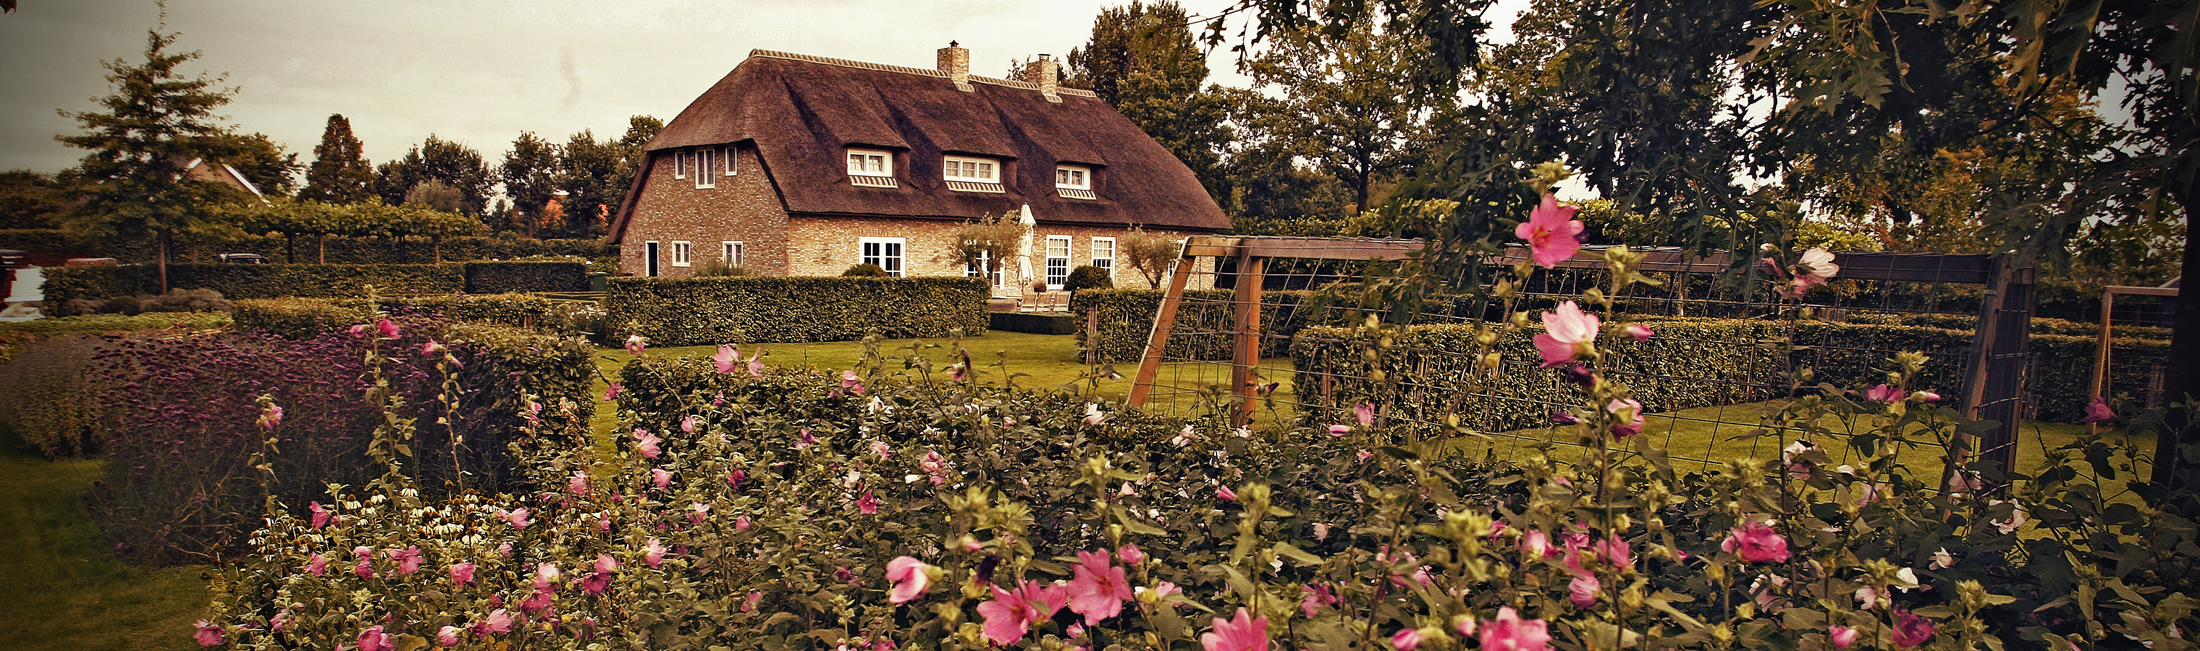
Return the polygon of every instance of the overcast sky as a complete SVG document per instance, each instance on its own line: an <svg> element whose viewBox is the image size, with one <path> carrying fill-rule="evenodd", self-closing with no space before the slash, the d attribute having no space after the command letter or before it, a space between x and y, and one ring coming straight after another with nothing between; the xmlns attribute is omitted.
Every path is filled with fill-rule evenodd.
<svg viewBox="0 0 2200 651"><path fill-rule="evenodd" d="M934 67L935 50L955 39L972 52L974 74L1002 76L1012 60L1045 52L1059 57L1086 41L1098 10L1129 0L739 0L729 1L511 0L249 1L172 0L166 29L180 33L178 50L203 52L185 71L223 74L238 93L221 114L242 130L264 132L309 164L330 113L345 114L375 164L401 156L431 133L469 145L496 162L522 130L559 142L585 128L602 139L623 133L630 115L645 114L669 120L757 48L924 68ZM92 98L111 94L102 61L142 62L147 32L160 18L152 0L21 0L17 12L0 16L0 168L54 172L72 165L85 153L56 143L54 135L78 132L77 124L55 110L94 111ZM1216 83L1244 86L1225 47L1210 57ZM1182 0L1188 12L1213 15L1231 0ZM1492 10L1491 21L1507 27L1518 9Z"/></svg>

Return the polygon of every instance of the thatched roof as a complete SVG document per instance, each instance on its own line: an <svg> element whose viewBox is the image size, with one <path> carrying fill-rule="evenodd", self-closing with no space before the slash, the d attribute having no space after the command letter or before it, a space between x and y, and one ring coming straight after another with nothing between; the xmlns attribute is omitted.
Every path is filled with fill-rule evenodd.
<svg viewBox="0 0 2200 651"><path fill-rule="evenodd" d="M677 149L753 142L791 214L871 215L960 220L1011 211L1028 204L1041 223L1128 225L1194 230L1227 230L1230 222L1185 165L1111 107L1088 92L1064 88L1052 102L1033 84L972 76L966 92L940 71L819 58L759 50L687 107L646 147L652 164ZM1005 194L948 190L942 176L942 156L958 154L1001 159ZM846 172L845 152L850 146L888 149L903 153L897 166L898 189L852 186ZM1093 167L1096 201L1057 196L1054 177L1057 162ZM616 243L634 208L631 199L612 228Z"/></svg>

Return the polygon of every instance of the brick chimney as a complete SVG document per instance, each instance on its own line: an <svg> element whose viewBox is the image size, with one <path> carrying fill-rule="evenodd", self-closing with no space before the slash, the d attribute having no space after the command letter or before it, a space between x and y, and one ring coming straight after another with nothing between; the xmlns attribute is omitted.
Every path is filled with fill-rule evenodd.
<svg viewBox="0 0 2200 651"><path fill-rule="evenodd" d="M1039 54L1038 59L1027 64L1025 80L1038 85L1043 96L1050 101L1055 102L1061 101L1057 91L1059 79L1057 62L1051 60L1050 54Z"/></svg>
<svg viewBox="0 0 2200 651"><path fill-rule="evenodd" d="M959 89L968 92L975 90L969 85L970 67L970 59L968 50L959 46L957 42L951 41L949 46L937 50L937 69L941 72L946 73Z"/></svg>

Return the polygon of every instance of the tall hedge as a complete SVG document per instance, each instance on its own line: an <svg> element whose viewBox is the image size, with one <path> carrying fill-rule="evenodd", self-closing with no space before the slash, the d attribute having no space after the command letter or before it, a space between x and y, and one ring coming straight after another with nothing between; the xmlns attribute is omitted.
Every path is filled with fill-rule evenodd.
<svg viewBox="0 0 2200 651"><path fill-rule="evenodd" d="M443 262L513 259L547 255L566 255L593 258L617 257L619 248L600 239L529 239L471 236L444 238L439 244L424 237L399 238L328 236L325 261L330 264L411 264L432 263L439 248ZM314 263L322 260L319 238L307 235L296 236L295 241L279 236L248 236L216 242L179 241L171 254L170 263L215 263L221 253L258 253L272 262L288 262L294 252L297 264ZM104 241L62 240L126 263L154 263L157 252L149 237L133 239L111 238Z"/></svg>
<svg viewBox="0 0 2200 651"><path fill-rule="evenodd" d="M367 321L366 301L362 298L323 299L308 298L248 299L235 301L231 309L235 328L266 331L288 339L304 339ZM391 296L378 299L379 306L387 313L399 315L434 316L445 320L516 327L543 325L553 310L552 302L539 296L520 294L472 295L471 294L428 296Z"/></svg>
<svg viewBox="0 0 2200 651"><path fill-rule="evenodd" d="M477 261L465 263L465 291L474 294L492 294L514 292L581 292L590 291L586 263L550 261Z"/></svg>
<svg viewBox="0 0 2200 651"><path fill-rule="evenodd" d="M653 345L676 346L734 342L785 343L857 340L874 330L889 338L942 337L959 328L967 335L982 335L988 327L987 301L990 291L983 279L955 277L885 278L839 277L612 278L606 304L611 327L647 337Z"/></svg>
<svg viewBox="0 0 2200 651"><path fill-rule="evenodd" d="M1080 352L1097 346L1100 363L1131 363L1140 360L1165 291L1150 289L1088 289L1076 292L1069 310L1078 323L1077 334ZM1230 290L1187 290L1164 355L1169 359L1215 361L1232 359L1231 338L1234 315ZM1287 356L1290 338L1308 325L1307 317L1297 308L1315 292L1294 290L1262 292L1262 357ZM1088 309L1098 311L1097 343L1090 341L1083 327Z"/></svg>

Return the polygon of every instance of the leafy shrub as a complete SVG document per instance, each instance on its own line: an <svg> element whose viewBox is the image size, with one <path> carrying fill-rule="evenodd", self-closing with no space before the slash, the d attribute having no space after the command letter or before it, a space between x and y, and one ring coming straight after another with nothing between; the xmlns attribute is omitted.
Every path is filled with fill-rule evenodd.
<svg viewBox="0 0 2200 651"><path fill-rule="evenodd" d="M203 330L225 328L232 324L231 314L222 312L207 313L146 313L135 316L110 314L47 318L15 323L0 323L0 342L12 338L73 334L93 334L147 330Z"/></svg>
<svg viewBox="0 0 2200 651"><path fill-rule="evenodd" d="M1065 281L1063 287L1063 291L1074 292L1087 289L1112 289L1114 285L1113 280L1107 271L1091 265L1084 265L1073 269Z"/></svg>
<svg viewBox="0 0 2200 651"><path fill-rule="evenodd" d="M893 276L877 264L863 263L852 266L843 272L842 276L847 277L891 277Z"/></svg>
<svg viewBox="0 0 2200 651"><path fill-rule="evenodd" d="M149 563L221 558L242 544L268 497L296 504L318 495L328 483L356 484L372 477L367 448L374 431L390 424L376 404L362 399L383 382L402 403L394 417L427 424L395 447L404 474L430 495L454 495L467 488L491 493L527 489L518 481L508 445L570 447L584 436L591 412L589 347L576 341L499 328L399 316L401 338L388 339L338 330L295 341L258 333L114 338L95 364L94 373L113 383L99 401L107 434L105 476L90 497L94 519L124 555ZM267 478L252 469L262 451L259 395L285 410ZM530 421L528 403L548 405Z"/></svg>
<svg viewBox="0 0 2200 651"><path fill-rule="evenodd" d="M267 332L286 339L299 340L316 338L326 333L341 330L368 320L368 312L361 306L340 306L328 300L288 298L284 299L250 299L235 301L232 312L235 326L239 330Z"/></svg>
<svg viewBox="0 0 2200 651"><path fill-rule="evenodd" d="M105 300L83 299L73 299L66 302L56 312L56 316L74 316L92 314L115 313L134 315L149 312L204 312L227 311L232 306L218 291L204 289L178 289L164 295L121 296Z"/></svg>
<svg viewBox="0 0 2200 651"><path fill-rule="evenodd" d="M694 275L702 277L725 277L750 275L745 267L733 264L722 258L705 261L695 268Z"/></svg>
<svg viewBox="0 0 2200 651"><path fill-rule="evenodd" d="M101 440L98 401L104 378L89 373L92 360L99 351L101 338L83 335L49 337L16 345L9 360L0 363L0 420L9 424L29 446L54 459L86 455L96 451Z"/></svg>
<svg viewBox="0 0 2200 651"><path fill-rule="evenodd" d="M589 292L587 263L580 261L486 261L465 263L465 292L472 294L492 294L514 292Z"/></svg>
<svg viewBox="0 0 2200 651"><path fill-rule="evenodd" d="M1050 335L1067 335L1079 333L1084 323L1084 318L1075 315L1008 312L993 312L989 314L991 330Z"/></svg>
<svg viewBox="0 0 2200 651"><path fill-rule="evenodd" d="M612 278L605 306L612 324L662 347L733 342L800 342L857 340L874 330L889 338L942 337L959 328L972 337L983 333L989 322L986 307L989 291L983 279L952 277L895 278L783 277Z"/></svg>

